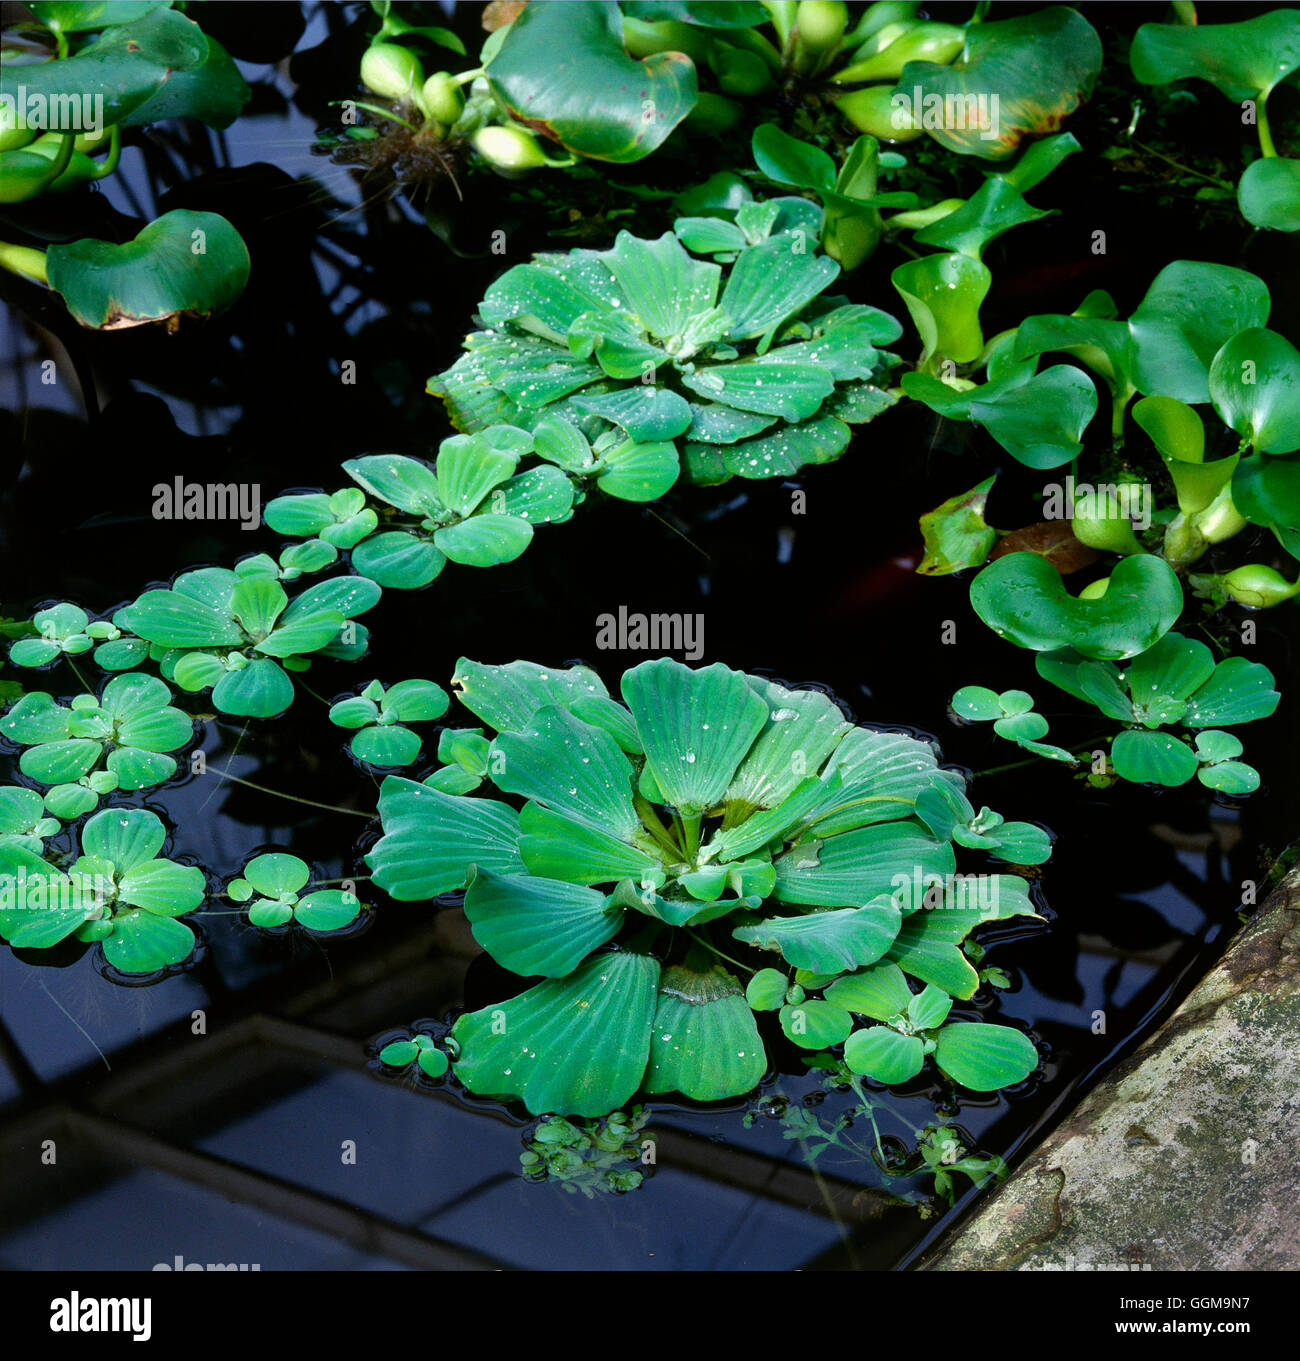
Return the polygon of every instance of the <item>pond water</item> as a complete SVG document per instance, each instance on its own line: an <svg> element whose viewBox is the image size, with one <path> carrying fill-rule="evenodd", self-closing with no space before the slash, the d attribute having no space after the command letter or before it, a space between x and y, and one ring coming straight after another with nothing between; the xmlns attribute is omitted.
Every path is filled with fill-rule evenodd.
<svg viewBox="0 0 1300 1361"><path fill-rule="evenodd" d="M57 1166L4 1185L0 1267L146 1267L173 1260L257 1263L263 1268L480 1266L637 1268L898 1267L914 1263L975 1196L960 1179L955 1208L932 1199L926 1177L883 1174L862 1118L810 1164L789 1111L808 1110L828 1129L858 1098L825 1090L778 1034L768 1045L777 1067L755 1099L714 1107L648 1102L656 1162L638 1190L588 1197L522 1178L523 1113L379 1073L367 1044L389 1031L509 995L510 979L477 950L457 907L394 903L363 885L367 929L340 941L260 937L214 895L197 921L203 942L195 963L143 988L100 977L90 951L0 952L0 1155L6 1166L56 1139ZM498 204L466 207L462 239L506 229L510 256L454 257L407 207L309 152L328 100L352 89L347 60L315 50L328 30L357 32L358 6L315 8L295 39L292 6L264 5L266 58L298 45L292 69L245 62L260 110L219 139L161 133L82 207L88 215L199 205L227 214L248 239L255 267L248 293L225 320L185 334L88 335L46 313L37 332L17 312L31 298L6 283L0 495L0 612L22 617L51 599L103 610L184 569L271 548L270 532L153 520L151 487L175 479L257 482L264 493L342 485L341 460L387 449L428 457L449 428L423 382L452 358L487 282L543 243L547 219ZM994 470L998 448L917 410L894 410L862 428L842 460L792 482L677 491L653 508L590 504L568 525L541 530L523 560L487 571L453 567L423 592L390 592L370 616L372 655L356 665L314 665L289 716L269 723L204 717L205 774L185 774L142 798L172 829L172 855L224 885L259 848L288 847L330 880L364 875L378 781L350 759L322 704L368 679L426 676L446 686L458 658L591 664L609 684L643 656L596 649L597 615L629 611L703 614L704 660L827 688L863 723L933 735L948 762L975 773L1015 761L1015 749L946 719L947 700L960 684L1034 687L1030 655L1001 643L970 614L964 580L919 578L917 515ZM957 1098L929 1076L873 1098L887 1149L910 1150L921 1127L946 1123L982 1155L1014 1159L1175 1005L1236 929L1244 881L1259 881L1296 827L1294 705L1249 731L1264 789L1246 801L1211 803L1201 790L1088 789L1060 768L1028 765L978 778L972 799L1053 830L1057 846L1035 887L1044 923L998 923L979 935L1012 986L958 1007L1029 1028L1046 1056L1038 1076L1006 1092ZM1235 228L1188 241L1177 205L1150 205L1139 224L1109 162L1085 151L1073 180L1044 183L1041 203L1066 210L989 254L998 281L986 310L989 335L1025 310L1070 310L1091 287L1109 288L1126 311L1171 251L1281 275ZM997 525L1026 524L1040 479L1011 464L990 510ZM1254 654L1282 680L1297 673L1294 642L1265 614ZM1055 740L1072 747L1101 731L1042 696ZM875 260L846 284L850 296L899 312ZM1071 127L1086 146L1106 144L1105 116L1086 112ZM1079 215L1085 207L1115 249L1093 257ZM328 807L293 802L223 778L225 774ZM42 385L40 362L53 356L60 380ZM203 696L177 701L203 716ZM5 783L17 757L0 752Z"/></svg>

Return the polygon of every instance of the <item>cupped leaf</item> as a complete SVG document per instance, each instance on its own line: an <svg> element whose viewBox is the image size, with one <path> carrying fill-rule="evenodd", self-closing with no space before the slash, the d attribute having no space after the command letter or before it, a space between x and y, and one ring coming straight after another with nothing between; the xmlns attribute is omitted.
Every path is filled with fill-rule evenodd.
<svg viewBox="0 0 1300 1361"><path fill-rule="evenodd" d="M804 1049L821 1050L844 1041L852 1027L851 1017L843 1009L828 1002L816 999L807 999L801 1002L787 1004L780 1009L780 1020L783 1031L793 1043Z"/></svg>
<svg viewBox="0 0 1300 1361"><path fill-rule="evenodd" d="M917 822L910 819L864 827L825 838L799 841L773 863L776 871L775 897L786 903L831 907L849 903L868 903L897 889L897 876L950 875L956 865L951 846L945 841L936 840Z"/></svg>
<svg viewBox="0 0 1300 1361"><path fill-rule="evenodd" d="M1247 167L1238 184L1238 203L1243 216L1255 227L1291 232L1300 230L1300 160L1275 156L1260 158Z"/></svg>
<svg viewBox="0 0 1300 1361"><path fill-rule="evenodd" d="M1163 84L1188 77L1204 78L1235 102L1265 93L1300 66L1300 13L1282 8L1238 23L1193 25L1145 23L1137 31L1129 54L1135 78L1146 84Z"/></svg>
<svg viewBox="0 0 1300 1361"><path fill-rule="evenodd" d="M958 253L946 253L909 261L895 268L890 279L904 301L923 344L921 363L926 364L935 356L961 363L969 363L978 357L984 345L979 319L979 309L991 285L992 275L982 262Z"/></svg>
<svg viewBox="0 0 1300 1361"><path fill-rule="evenodd" d="M446 562L446 557L431 540L406 531L394 530L374 534L360 542L352 551L352 563L356 570L383 587L398 589L417 589L429 584L438 576Z"/></svg>
<svg viewBox="0 0 1300 1361"><path fill-rule="evenodd" d="M1177 786L1185 783L1196 774L1198 764L1196 755L1188 744L1165 732L1130 729L1117 735L1112 745L1111 755L1116 773L1133 782Z"/></svg>
<svg viewBox="0 0 1300 1361"><path fill-rule="evenodd" d="M607 691L598 674L586 667L556 668L525 661L496 665L481 664L462 657L457 662L452 684L461 703L484 722L500 732L517 731L523 728L539 708L551 705L570 707L579 699L587 697L608 698Z"/></svg>
<svg viewBox="0 0 1300 1361"><path fill-rule="evenodd" d="M985 522L984 514L988 496L996 479L994 474L966 492L953 496L919 518L925 545L925 557L917 568L918 573L926 575L946 575L984 564L997 541L997 532Z"/></svg>
<svg viewBox="0 0 1300 1361"><path fill-rule="evenodd" d="M1215 355L1210 371L1210 394L1216 410L1223 420L1261 453L1290 453L1300 448L1300 352L1283 336L1264 328L1253 328L1233 336Z"/></svg>
<svg viewBox="0 0 1300 1361"><path fill-rule="evenodd" d="M897 964L885 963L871 966L839 979L826 988L824 995L827 1000L854 1013L866 1016L886 1023L906 1014L913 995L908 987L904 973Z"/></svg>

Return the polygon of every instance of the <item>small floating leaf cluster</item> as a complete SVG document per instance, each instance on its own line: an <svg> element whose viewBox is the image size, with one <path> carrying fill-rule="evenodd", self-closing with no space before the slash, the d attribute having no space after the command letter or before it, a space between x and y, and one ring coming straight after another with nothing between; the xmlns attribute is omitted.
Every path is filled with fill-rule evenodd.
<svg viewBox="0 0 1300 1361"><path fill-rule="evenodd" d="M791 475L804 465L835 460L849 444L850 424L870 420L894 400L876 384L895 359L881 348L902 334L898 322L878 309L823 295L841 271L837 262L815 251L820 212L801 198L742 204L734 224L713 221L710 239L702 241L697 219L679 219L674 232L649 241L621 232L612 250L544 254L509 270L490 287L478 311L483 328L467 337L464 356L428 384L458 428L473 433L503 422L533 432L535 452L579 481L618 497L642 502L665 494L683 469L697 483ZM716 250L723 229L732 259L727 269L690 253L682 241Z"/></svg>
<svg viewBox="0 0 1300 1361"><path fill-rule="evenodd" d="M466 916L479 943L506 969L542 981L511 999L459 1017L448 1036L454 1074L471 1092L522 1101L533 1114L602 1116L643 1092L677 1091L701 1101L739 1095L755 1087L769 1066L755 1011L778 1010L785 1037L802 1049L820 1052L856 1036L855 1016L902 1028L956 1080L981 1091L1021 1081L1038 1065L1035 1047L1018 1031L977 1021L948 1021L927 993L910 1020L904 1002L880 1016L864 992L887 968L956 999L971 999L981 982L961 946L980 923L1035 913L1024 880L1014 875L957 875L953 838L1021 863L1040 863L1050 851L1045 834L965 803L960 776L939 766L932 746L911 736L854 727L828 697L714 665L695 670L665 658L626 671L618 702L588 668L548 669L524 661L493 667L461 659L454 681L461 703L492 729L449 730L451 763L420 782L391 775L381 787L379 810L385 834L366 857L376 883L399 901L421 901L463 889ZM884 1082L893 1071L856 1040L845 1061ZM780 966L738 965L736 952L777 955ZM474 792L486 782L523 807Z"/></svg>

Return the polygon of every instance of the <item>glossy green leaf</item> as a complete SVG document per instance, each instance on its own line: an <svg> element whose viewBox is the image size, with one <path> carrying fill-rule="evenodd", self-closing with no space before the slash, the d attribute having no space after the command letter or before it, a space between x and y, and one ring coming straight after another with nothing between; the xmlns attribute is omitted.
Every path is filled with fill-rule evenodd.
<svg viewBox="0 0 1300 1361"><path fill-rule="evenodd" d="M984 345L979 319L979 309L991 285L992 275L982 263L966 255L947 253L909 261L895 268L890 278L905 303L922 341L922 365L937 356L960 364L976 360Z"/></svg>
<svg viewBox="0 0 1300 1361"><path fill-rule="evenodd" d="M72 315L83 325L95 329L115 330L180 316L207 317L232 305L244 290L250 267L249 254L240 236L227 220L213 213L175 209L145 226L132 241L120 245L91 238L51 246L46 257L50 287L62 296Z"/></svg>
<svg viewBox="0 0 1300 1361"><path fill-rule="evenodd" d="M1162 84L1189 77L1206 79L1233 101L1239 102L1266 92L1300 66L1300 15L1291 10L1279 9L1233 24L1143 24L1137 31L1129 54L1134 76L1144 84Z"/></svg>
<svg viewBox="0 0 1300 1361"><path fill-rule="evenodd" d="M446 562L445 556L430 540L405 531L383 531L365 539L352 550L352 563L356 570L384 587L398 589L415 589L427 585L438 576Z"/></svg>
<svg viewBox="0 0 1300 1361"><path fill-rule="evenodd" d="M1214 355L1209 381L1211 398L1220 417L1261 453L1290 453L1300 448L1300 352L1281 335L1260 327L1237 334Z"/></svg>
<svg viewBox="0 0 1300 1361"><path fill-rule="evenodd" d="M919 518L927 552L916 571L925 575L946 575L984 564L997 541L996 531L985 522L984 513L988 496L996 479L994 474L968 491L952 497Z"/></svg>
<svg viewBox="0 0 1300 1361"><path fill-rule="evenodd" d="M350 749L357 759L376 766L395 767L410 765L418 758L421 747L421 740L418 734L399 724L365 727L356 732L350 743Z"/></svg>
<svg viewBox="0 0 1300 1361"><path fill-rule="evenodd" d="M548 667L525 661L486 666L463 657L457 661L452 684L462 705L499 732L517 731L525 726L539 708L550 705L568 707L577 699L590 696L609 698L604 684L595 672L585 667Z"/></svg>
<svg viewBox="0 0 1300 1361"><path fill-rule="evenodd" d="M883 1022L891 1021L907 1012L912 996L904 974L897 964L883 963L865 968L837 980L825 990L825 999L852 1012Z"/></svg>
<svg viewBox="0 0 1300 1361"><path fill-rule="evenodd" d="M812 1050L820 1050L842 1042L848 1036L853 1022L846 1011L830 1003L815 999L808 999L795 1004L787 1004L780 1009L780 1023L788 1039L801 1048Z"/></svg>
<svg viewBox="0 0 1300 1361"><path fill-rule="evenodd" d="M1089 657L1119 660L1149 648L1174 625L1183 607L1182 591L1174 572L1162 559L1146 554L1124 558L1116 565L1104 596L1088 601L1071 596L1055 567L1040 555L1022 552L1002 557L983 569L971 584L971 604L977 614L995 632L1020 646L1043 652L1069 645Z"/></svg>
<svg viewBox="0 0 1300 1361"><path fill-rule="evenodd" d="M521 13L490 62L488 77L494 93L514 117L554 138L563 146L583 156L620 163L635 162L656 149L693 107L698 93L695 69L688 57L678 52L657 53L640 62L629 58L624 48L618 7L613 3L584 0L561 7L541 4Z"/></svg>
<svg viewBox="0 0 1300 1361"><path fill-rule="evenodd" d="M136 910L114 915L112 933L103 939L102 946L105 957L112 966L125 973L149 973L181 963L189 957L196 944L194 933L185 923L144 910Z"/></svg>

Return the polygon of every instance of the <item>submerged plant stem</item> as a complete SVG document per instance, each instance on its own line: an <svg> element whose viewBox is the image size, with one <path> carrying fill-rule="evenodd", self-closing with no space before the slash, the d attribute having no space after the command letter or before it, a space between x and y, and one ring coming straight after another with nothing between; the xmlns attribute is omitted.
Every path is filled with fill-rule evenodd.
<svg viewBox="0 0 1300 1361"><path fill-rule="evenodd" d="M362 811L328 804L273 789L223 771L221 779L235 782L260 792L315 808L360 817L370 821L373 815Z"/></svg>

